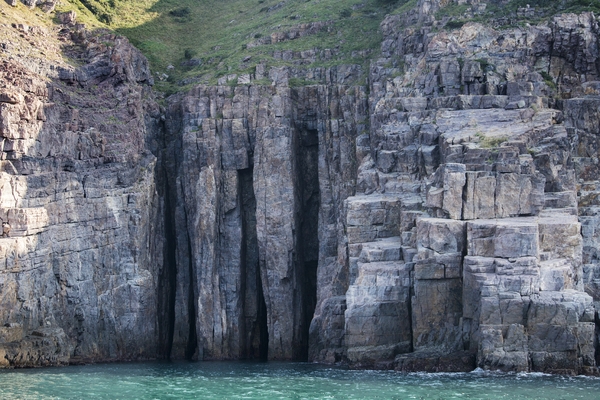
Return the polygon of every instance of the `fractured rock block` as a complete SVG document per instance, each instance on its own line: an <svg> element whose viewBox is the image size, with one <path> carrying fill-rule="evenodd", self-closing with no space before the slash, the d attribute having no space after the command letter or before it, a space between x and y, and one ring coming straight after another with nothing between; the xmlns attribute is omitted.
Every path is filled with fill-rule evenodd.
<svg viewBox="0 0 600 400"><path fill-rule="evenodd" d="M550 259L557 258L566 258L580 264L583 244L581 232L581 225L578 220L578 217L573 215L557 214L541 218L538 221L539 227L540 247L540 251L546 253Z"/></svg>
<svg viewBox="0 0 600 400"><path fill-rule="evenodd" d="M593 322L594 318L593 299L588 294L573 290L566 290L559 292L541 292L531 297L531 304L527 318L530 327L536 324L567 325L574 325L580 322Z"/></svg>
<svg viewBox="0 0 600 400"><path fill-rule="evenodd" d="M510 218L512 219L494 220L478 220L467 223L467 233L468 255L473 256L506 258L531 257L538 257L538 228L537 223L533 220L522 218Z"/></svg>
<svg viewBox="0 0 600 400"><path fill-rule="evenodd" d="M554 259L552 260L540 262L540 290L545 291L559 291L565 289L575 289L575 285L572 266L568 259Z"/></svg>
<svg viewBox="0 0 600 400"><path fill-rule="evenodd" d="M464 164L444 164L443 181L443 185L444 193L442 209L447 213L451 219L462 219L462 201L463 187L466 182L466 178L465 174L466 170Z"/></svg>
<svg viewBox="0 0 600 400"><path fill-rule="evenodd" d="M585 292L591 295L595 301L600 301L600 264L587 264L583 266L583 277Z"/></svg>
<svg viewBox="0 0 600 400"><path fill-rule="evenodd" d="M522 324L512 324L507 327L495 325L481 325L481 338L478 349L478 362L479 366L486 369L508 371L529 371L529 361L527 345L527 338Z"/></svg>
<svg viewBox="0 0 600 400"><path fill-rule="evenodd" d="M465 247L465 222L446 219L434 218L421 218L417 220L417 247L420 252L427 250L442 254L449 253L462 253Z"/></svg>
<svg viewBox="0 0 600 400"><path fill-rule="evenodd" d="M40 207L33 208L11 208L2 213L6 215L5 222L10 222L10 236L24 236L36 234L45 230L49 224L49 217L46 208Z"/></svg>
<svg viewBox="0 0 600 400"><path fill-rule="evenodd" d="M463 205L463 219L482 219L495 217L495 201L496 177L487 172L466 172L466 194Z"/></svg>
<svg viewBox="0 0 600 400"><path fill-rule="evenodd" d="M325 300L322 307L320 315L315 315L311 323L309 337L309 358L314 359L320 359L332 363L340 361L345 345L345 319L344 315L346 308L346 301L345 296L334 296ZM327 329L322 328L327 326Z"/></svg>
<svg viewBox="0 0 600 400"><path fill-rule="evenodd" d="M378 238L384 238L399 235L400 217L401 202L397 196L389 195L362 195L348 198L345 202L348 240L350 244L357 243L371 242Z"/></svg>
<svg viewBox="0 0 600 400"><path fill-rule="evenodd" d="M22 368L31 367L68 365L71 351L71 346L65 333L62 328L52 328L43 327L33 330L30 334L25 336L19 341L4 343L0 343L0 367L17 367Z"/></svg>
<svg viewBox="0 0 600 400"><path fill-rule="evenodd" d="M564 192L546 192L545 195L544 208L562 208L577 207L577 197L575 192L571 191Z"/></svg>
<svg viewBox="0 0 600 400"><path fill-rule="evenodd" d="M527 175L529 174L506 173L500 173L497 177L496 191L495 196L495 209L497 218L503 218L521 215L537 215L544 205L544 191L545 179L542 174Z"/></svg>
<svg viewBox="0 0 600 400"><path fill-rule="evenodd" d="M445 94L450 95L454 95L459 94L460 90L460 66L457 60L449 60L447 61L443 61L439 64L438 71L435 72L438 76L439 84L442 88Z"/></svg>
<svg viewBox="0 0 600 400"><path fill-rule="evenodd" d="M550 372L564 370L578 371L581 366L594 366L594 334L595 330L593 300L589 295L573 290L567 290L559 292L542 292L531 297L531 304L527 316L527 329L529 333L528 346L532 357L533 370Z"/></svg>
<svg viewBox="0 0 600 400"><path fill-rule="evenodd" d="M464 260L463 280L464 284L463 293L463 318L471 322L467 330L471 347L475 349L479 348L482 338L481 327L485 325L505 327L512 324L525 325L525 314L529 305L529 296L539 292L539 269L537 265L537 259L533 257L523 257L512 261L500 258L492 258L467 256Z"/></svg>
<svg viewBox="0 0 600 400"><path fill-rule="evenodd" d="M437 254L422 260L416 260L415 267L415 279L423 280L432 279L445 279L460 278L462 274L462 253L454 253L452 254Z"/></svg>
<svg viewBox="0 0 600 400"><path fill-rule="evenodd" d="M392 237L390 238L379 239L374 242L363 243L361 247L361 251L359 255L359 261L363 263L368 263L382 261L397 261L402 260L402 244L399 237Z"/></svg>
<svg viewBox="0 0 600 400"><path fill-rule="evenodd" d="M412 299L412 312L413 346L415 350L430 351L442 351L449 352L461 350L463 345L462 340L462 329L460 324L462 313L462 285L460 279L440 279L438 280L416 280L414 286L414 295Z"/></svg>
<svg viewBox="0 0 600 400"><path fill-rule="evenodd" d="M369 364L382 359L392 360L396 354L410 351L411 339L409 300L411 283L410 274L413 265L401 263L397 262L380 262L358 263L358 276L346 293L347 308L345 312L345 342L348 348L348 359L354 363L365 363Z"/></svg>

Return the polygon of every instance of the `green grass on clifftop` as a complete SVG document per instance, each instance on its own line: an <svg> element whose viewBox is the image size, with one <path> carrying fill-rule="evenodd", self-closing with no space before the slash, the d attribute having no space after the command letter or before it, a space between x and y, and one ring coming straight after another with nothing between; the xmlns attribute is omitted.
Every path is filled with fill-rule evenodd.
<svg viewBox="0 0 600 400"><path fill-rule="evenodd" d="M217 78L232 73L251 72L257 63L269 65L294 65L294 61L277 59L272 56L276 50L335 50L332 58L301 66L326 66L351 63L365 63L372 53L378 51L381 39L378 27L385 15L412 1L406 0L159 0L68 0L71 7L85 8L95 15L100 22L128 37L149 59L154 72L170 76L164 81L157 80L157 87L168 92L180 89L180 81L215 83ZM317 21L334 21L328 30L292 40L248 48L249 44L277 32L284 32L296 26Z"/></svg>
<svg viewBox="0 0 600 400"><path fill-rule="evenodd" d="M378 56L381 39L379 25L388 13L400 14L416 6L418 0L63 0L61 10L74 9L78 12L79 20L93 27L98 26L108 27L125 36L146 55L157 78L157 89L167 92L182 90L192 84L202 82L214 84L219 77L234 73L252 72L257 64L269 66L289 65L303 67L332 66L342 64L362 64L366 66L371 58ZM469 5L451 2L436 13L436 20L446 19L446 29L456 29L469 20L487 22L495 18L509 16L528 4L541 10L544 17L561 12L600 11L600 0L512 0L508 1L488 0L485 12L472 13ZM298 26L319 21L332 21L331 25L318 33L274 44L265 44L253 47L252 43ZM326 50L331 50L332 56L309 61L276 57L278 51ZM518 17L506 23L521 23Z"/></svg>

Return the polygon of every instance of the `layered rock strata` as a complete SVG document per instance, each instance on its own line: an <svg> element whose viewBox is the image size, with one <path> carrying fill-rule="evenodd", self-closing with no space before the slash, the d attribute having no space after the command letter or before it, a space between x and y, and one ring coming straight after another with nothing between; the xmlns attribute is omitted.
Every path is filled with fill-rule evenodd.
<svg viewBox="0 0 600 400"><path fill-rule="evenodd" d="M0 130L3 140L0 182L1 216L11 229L0 241L4 270L0 275L0 361L5 366L53 365L79 361L148 358L305 360L401 370L458 371L476 368L596 374L597 304L600 299L598 169L598 24L594 14L561 15L539 25L507 28L468 23L457 29L445 29L434 13L447 2L422 0L413 11L384 19L381 57L371 64L366 85L355 85L363 71L359 65L327 68L257 67L253 75L223 77L217 86L200 86L167 99L164 115L152 100L147 62L124 39L105 33L91 35L65 16L66 27L53 33L21 26L9 27L34 42L45 35L62 35L63 51L80 60L80 67L10 54L1 59ZM330 29L328 24L302 27L277 40L289 40L315 30ZM309 78L319 85L290 87L290 78ZM479 12L481 3L473 1L469 12ZM272 85L254 85L267 78Z"/></svg>
<svg viewBox="0 0 600 400"><path fill-rule="evenodd" d="M356 196L346 199L346 226L348 242L350 285L345 297L345 355L351 364L409 370L468 370L474 368L572 373L595 373L596 267L592 259L593 218L587 215L595 186L592 136L595 129L594 115L597 44L596 21L591 14L559 16L546 25L500 32L478 24L467 24L457 31L435 33L402 28L412 20L427 24L429 17L423 12L384 20L383 58L371 68L371 113L370 152L360 162ZM389 64L404 68L403 75L389 79ZM361 210L362 220L356 219L356 210Z"/></svg>
<svg viewBox="0 0 600 400"><path fill-rule="evenodd" d="M60 365L88 360L119 360L155 358L158 344L157 301L159 274L161 269L163 236L155 173L156 158L146 149L159 108L151 101L150 76L146 59L123 38L104 32L89 34L82 26L32 27L2 20L3 43L0 49L0 217L5 224L0 244L0 365L14 367ZM65 53L77 61L80 67L73 67L60 58ZM33 51L18 51L29 46Z"/></svg>

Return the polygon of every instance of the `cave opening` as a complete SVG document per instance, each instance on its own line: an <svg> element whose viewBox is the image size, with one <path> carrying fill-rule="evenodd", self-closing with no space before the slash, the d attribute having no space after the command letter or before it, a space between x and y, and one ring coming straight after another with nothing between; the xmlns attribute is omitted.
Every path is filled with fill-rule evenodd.
<svg viewBox="0 0 600 400"><path fill-rule="evenodd" d="M191 258L192 252L191 241L188 234L188 254L190 254L189 261L189 274L191 281L188 287L189 292L188 295L188 307L189 327L188 340L185 352L185 358L188 360L197 360L198 356L198 343L196 327L197 314L196 311L195 302L197 297L195 289L196 285L197 285L194 272L192 257Z"/></svg>
<svg viewBox="0 0 600 400"><path fill-rule="evenodd" d="M268 357L268 338L267 311L260 274L256 214L256 201L253 184L253 166L238 171L239 197L241 206L242 234L241 258L242 294L244 305L241 332L243 336L240 341L242 348L240 353L242 358L266 361Z"/></svg>
<svg viewBox="0 0 600 400"><path fill-rule="evenodd" d="M170 359L172 350L175 324L175 311L177 276L176 243L176 236L174 220L174 212L172 196L172 189L169 184L167 168L165 164L164 153L161 158L161 169L158 175L159 183L158 188L163 190L162 195L164 199L163 210L163 230L164 234L163 251L163 265L158 277L157 309L158 325L158 357L162 359Z"/></svg>
<svg viewBox="0 0 600 400"><path fill-rule="evenodd" d="M300 330L300 336L295 358L301 360L308 360L309 328L315 310L317 297L317 272L319 253L318 225L320 201L319 178L318 164L319 160L319 138L318 131L315 126L316 122L308 121L303 128L298 130L299 138L296 152L297 168L296 172L297 178L297 187L299 203L298 212L298 225L300 229L297 245L298 263L298 280L301 291L301 307L299 316Z"/></svg>
<svg viewBox="0 0 600 400"><path fill-rule="evenodd" d="M170 197L167 190L165 197L164 227L165 237L163 252L164 262L159 277L158 307L159 325L159 357L163 359L170 359L173 342L175 319L175 306L176 284L177 273L176 258L175 228L173 222Z"/></svg>

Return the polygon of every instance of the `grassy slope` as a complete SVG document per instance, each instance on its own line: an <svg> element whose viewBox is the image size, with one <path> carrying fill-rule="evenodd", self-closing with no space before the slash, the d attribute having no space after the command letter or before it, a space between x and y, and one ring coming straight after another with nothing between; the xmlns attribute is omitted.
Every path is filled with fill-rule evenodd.
<svg viewBox="0 0 600 400"><path fill-rule="evenodd" d="M215 83L217 78L224 75L252 70L257 63L263 62L270 66L287 63L273 58L273 50L338 49L338 56L326 62L318 61L313 66L325 66L348 63L367 63L370 58L377 55L381 38L378 28L386 14L403 12L414 6L418 0L65 0L61 9L76 9L81 20L91 26L106 26L128 37L148 58L154 71L171 75L167 82L157 81L157 89L169 92L184 89L176 84L183 78L198 77L200 81ZM487 12L476 19L491 18L513 12L520 6L545 7L549 14L570 11L600 11L600 0L512 0L500 7L497 0L489 0ZM330 31L285 42L246 49L245 45L274 32L285 31L298 24L329 20L336 21ZM462 21L466 20L462 14L468 6L451 5L439 11L437 17L450 16L455 20ZM371 55L351 57L353 50L372 49ZM200 60L201 64L193 67L182 66L182 62L190 58ZM246 64L241 61L248 56L252 57ZM175 69L166 70L170 64Z"/></svg>
<svg viewBox="0 0 600 400"><path fill-rule="evenodd" d="M409 1L405 0L188 0L68 0L67 8L85 8L84 4L112 29L128 37L150 60L153 70L168 73L171 77L168 82L158 82L158 88L169 91L175 89L171 84L185 77L202 76L204 80L214 83L217 78L226 74L250 69L259 62L264 62L268 65L281 65L286 63L272 58L273 50L339 49L339 57L326 63L317 61L317 65L330 65L346 63L362 63L367 61L366 57L350 58L354 50L373 49L378 50L381 37L378 31L379 25L386 14ZM300 24L328 20L336 21L332 30L286 42L245 49L245 45L274 32L283 31ZM185 67L180 64L188 58L194 58L202 61L201 66ZM243 65L242 60L251 55L252 61ZM167 65L172 65L176 68L167 72Z"/></svg>

